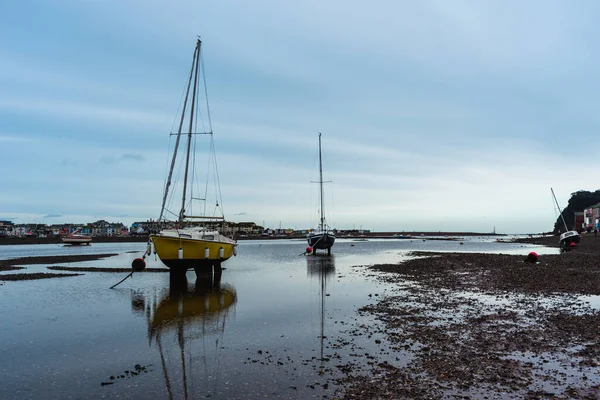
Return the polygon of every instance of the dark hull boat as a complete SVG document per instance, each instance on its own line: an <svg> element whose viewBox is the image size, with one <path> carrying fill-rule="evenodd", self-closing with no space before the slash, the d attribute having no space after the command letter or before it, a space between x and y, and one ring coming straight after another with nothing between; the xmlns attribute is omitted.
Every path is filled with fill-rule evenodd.
<svg viewBox="0 0 600 400"><path fill-rule="evenodd" d="M331 233L326 232L322 233L310 234L308 237L308 245L314 249L325 249L329 250L333 245L335 241L335 236Z"/></svg>
<svg viewBox="0 0 600 400"><path fill-rule="evenodd" d="M320 205L320 220L318 229L308 234L307 238L309 246L315 253L317 249L327 250L328 254L331 254L331 248L335 241L335 237L334 232L330 231L325 219L323 188L323 182L321 148L321 133L319 133L319 179L320 189L319 193Z"/></svg>

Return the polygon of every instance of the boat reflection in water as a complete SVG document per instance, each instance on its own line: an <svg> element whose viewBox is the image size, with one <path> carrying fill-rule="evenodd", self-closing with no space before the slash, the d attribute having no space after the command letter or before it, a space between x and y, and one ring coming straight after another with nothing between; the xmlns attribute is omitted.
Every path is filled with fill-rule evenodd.
<svg viewBox="0 0 600 400"><path fill-rule="evenodd" d="M307 273L312 278L317 278L319 282L320 310L320 362L321 360L319 374L323 374L325 366L324 363L326 360L324 356L324 339L326 338L324 330L325 330L326 296L328 296L327 289L327 282L328 278L331 279L335 272L335 256L319 255L313 255L306 256L307 262Z"/></svg>
<svg viewBox="0 0 600 400"><path fill-rule="evenodd" d="M132 309L145 315L148 322L148 337L150 344L158 349L167 392L170 399L184 399L209 396L218 390L219 370L223 337L226 322L237 301L236 290L231 286L220 282L221 274L199 276L194 283L188 283L186 276L171 280L169 288L159 295L151 299L138 294L132 295Z"/></svg>

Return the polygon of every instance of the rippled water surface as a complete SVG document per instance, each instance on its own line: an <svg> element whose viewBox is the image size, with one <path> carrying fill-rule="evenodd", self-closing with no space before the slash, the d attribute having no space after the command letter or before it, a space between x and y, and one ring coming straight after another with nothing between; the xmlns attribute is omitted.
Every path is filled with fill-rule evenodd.
<svg viewBox="0 0 600 400"><path fill-rule="evenodd" d="M534 250L542 255L556 250L518 244L496 243L494 239L468 238L462 241L386 240L355 241L338 238L332 256L300 256L307 244L302 240L243 241L239 246L238 256L227 261L220 281L210 277L198 280L193 272L188 272L187 282L170 283L168 273L137 273L113 290L108 288L124 277L124 273L86 272L81 276L29 281L9 281L0 286L0 399L88 398L159 398L172 399L213 397L225 399L292 398L310 398L333 394L336 385L325 384L338 373L335 366L345 359L344 349L336 346L337 341L347 335L348 325L361 322L355 311L386 292L385 285L367 277L358 265L398 262L411 250L483 252L525 254ZM119 254L106 259L70 264L74 266L127 268L145 249L145 243L98 243L90 246L36 245L0 246L0 259L30 256L48 256L70 254ZM33 265L24 270L2 273L49 272L45 265ZM163 264L151 257L147 267L159 267ZM369 350L373 340L364 337L363 347Z"/></svg>

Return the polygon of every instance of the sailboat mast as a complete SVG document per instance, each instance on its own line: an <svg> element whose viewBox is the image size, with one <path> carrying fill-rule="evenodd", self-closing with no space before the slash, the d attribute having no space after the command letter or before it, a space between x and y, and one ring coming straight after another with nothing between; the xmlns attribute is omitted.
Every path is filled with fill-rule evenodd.
<svg viewBox="0 0 600 400"><path fill-rule="evenodd" d="M319 179L320 187L320 230L322 231L324 228L324 204L323 181L322 166L321 143L321 134L319 131L319 165L320 181Z"/></svg>
<svg viewBox="0 0 600 400"><path fill-rule="evenodd" d="M565 227L565 231L569 231L565 220L561 210L554 193L552 188L551 187L551 191L555 202L557 207L560 214L560 216L562 220Z"/></svg>
<svg viewBox="0 0 600 400"><path fill-rule="evenodd" d="M182 115L180 121L172 159L166 185L160 213L158 221L160 222L163 216L171 182L179 145L181 136L182 127L184 122L187 105L192 78L194 72L195 62L199 48L198 49L198 45L194 51L192 69L191 67L186 93L184 101Z"/></svg>
<svg viewBox="0 0 600 400"><path fill-rule="evenodd" d="M195 69L193 90L192 101L189 120L189 128L187 148L184 182L183 186L182 201L182 205L179 216L179 225L182 226L185 215L185 205L187 186L189 167L189 163L191 147L192 135L193 131L194 111L197 94L197 85L199 64L201 47L201 41L202 40L198 39L196 48Z"/></svg>

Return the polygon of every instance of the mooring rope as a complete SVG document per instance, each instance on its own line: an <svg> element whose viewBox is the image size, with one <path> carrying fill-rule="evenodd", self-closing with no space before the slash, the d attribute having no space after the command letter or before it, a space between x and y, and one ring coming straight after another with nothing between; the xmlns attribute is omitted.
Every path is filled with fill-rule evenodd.
<svg viewBox="0 0 600 400"><path fill-rule="evenodd" d="M139 258L134 259L132 263L132 272L130 273L124 278L120 281L114 285L109 288L112 289L120 284L133 275L136 270L143 271L144 268L145 270L145 258L152 253L151 248L151 239L150 241L149 239L147 248L144 253L144 254L141 259ZM141 260L141 263L135 261ZM138 266L136 269L136 264L138 264Z"/></svg>

